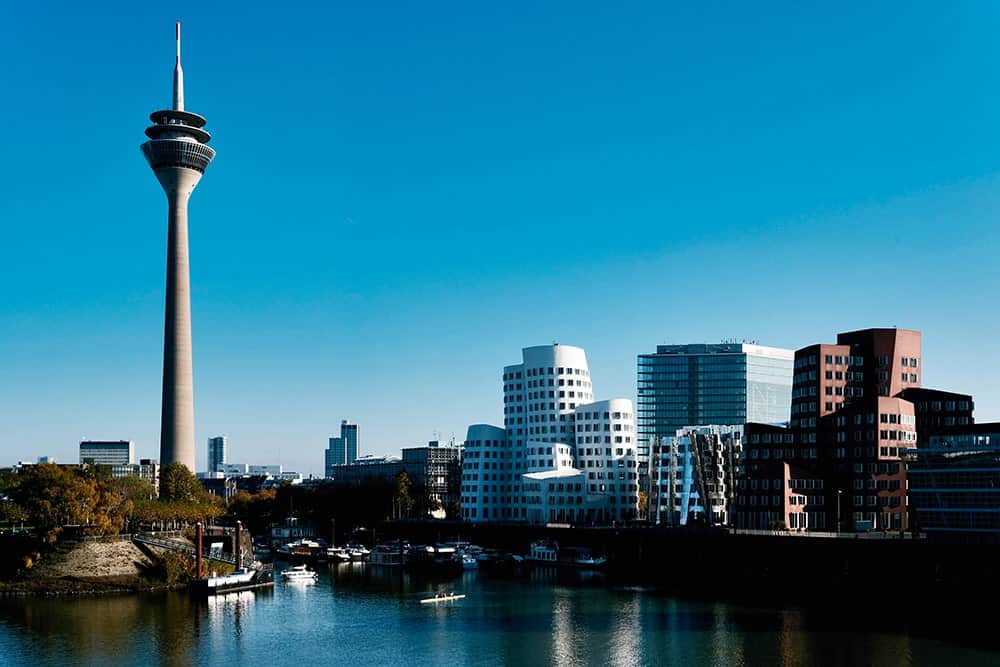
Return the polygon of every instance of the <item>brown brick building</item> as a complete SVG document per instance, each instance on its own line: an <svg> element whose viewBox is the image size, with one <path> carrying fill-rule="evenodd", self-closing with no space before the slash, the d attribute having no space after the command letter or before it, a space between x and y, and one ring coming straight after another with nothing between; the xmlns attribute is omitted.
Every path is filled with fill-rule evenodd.
<svg viewBox="0 0 1000 667"><path fill-rule="evenodd" d="M791 417L788 427L747 423L745 434L745 476L737 484L736 527L760 529L783 527L793 530L834 530L905 529L907 525L906 480L901 455L905 449L917 447L917 417L914 403L897 395L906 392L931 404L931 390L921 390L922 367L920 331L897 329L869 329L838 334L837 343L811 345L795 352Z"/></svg>

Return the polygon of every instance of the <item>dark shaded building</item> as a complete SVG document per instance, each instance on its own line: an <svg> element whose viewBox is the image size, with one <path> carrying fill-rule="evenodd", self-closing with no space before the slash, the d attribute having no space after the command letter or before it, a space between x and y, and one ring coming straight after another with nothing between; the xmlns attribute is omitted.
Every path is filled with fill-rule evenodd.
<svg viewBox="0 0 1000 667"><path fill-rule="evenodd" d="M354 463L332 466L332 483L358 486L371 482L393 483L401 472L405 472L409 478L414 492L429 501L431 505L438 503L443 507L458 503L460 497L462 448L444 445L432 440L427 446L402 449L402 459L386 457L357 459Z"/></svg>
<svg viewBox="0 0 1000 667"><path fill-rule="evenodd" d="M342 420L340 430L340 437L329 437L329 445L325 453L325 477L332 478L336 469L333 467L354 463L358 458L359 434L359 425L352 423L347 420Z"/></svg>
<svg viewBox="0 0 1000 667"><path fill-rule="evenodd" d="M931 436L953 431L974 424L973 412L974 403L971 395L924 388L908 388L900 392L898 396L914 404L919 446L929 445Z"/></svg>
<svg viewBox="0 0 1000 667"><path fill-rule="evenodd" d="M902 391L920 389L922 363L919 331L899 329L868 329L838 334L837 344L816 344L795 352L791 420L788 430L760 424L747 424L745 438L746 458L744 481L737 489L737 527L764 528L780 525L796 530L842 530L903 529L907 526L906 479L901 455L918 444L914 403L895 396Z"/></svg>
<svg viewBox="0 0 1000 667"><path fill-rule="evenodd" d="M927 446L907 452L906 459L913 528L931 539L971 542L1000 543L1000 422L957 427L951 432L930 436Z"/></svg>

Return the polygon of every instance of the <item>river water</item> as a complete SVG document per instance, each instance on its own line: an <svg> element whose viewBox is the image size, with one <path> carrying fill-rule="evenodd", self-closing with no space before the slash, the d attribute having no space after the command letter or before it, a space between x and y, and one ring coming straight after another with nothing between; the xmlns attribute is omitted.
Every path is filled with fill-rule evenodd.
<svg viewBox="0 0 1000 667"><path fill-rule="evenodd" d="M676 598L653 589L613 585L601 575L537 570L520 576L496 577L473 571L451 579L418 578L380 567L349 564L321 568L317 583L277 582L273 591L238 593L198 602L181 593L119 597L10 599L0 601L0 664L7 665L314 665L669 665L949 665L1000 665L1000 652L931 636L913 636L904 630L860 629L842 616L794 607L752 606ZM438 592L465 593L465 600L431 604L418 602Z"/></svg>

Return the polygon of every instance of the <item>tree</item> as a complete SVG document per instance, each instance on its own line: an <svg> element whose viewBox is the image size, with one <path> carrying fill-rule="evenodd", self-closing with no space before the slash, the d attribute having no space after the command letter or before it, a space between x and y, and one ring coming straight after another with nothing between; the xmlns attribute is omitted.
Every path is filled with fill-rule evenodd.
<svg viewBox="0 0 1000 667"><path fill-rule="evenodd" d="M408 517L414 504L414 500L410 494L412 483L407 473L404 470L395 477L396 487L396 491L395 502L398 509L398 518Z"/></svg>
<svg viewBox="0 0 1000 667"><path fill-rule="evenodd" d="M50 542L55 541L63 525L89 524L93 518L103 522L103 518L97 515L103 512L98 483L75 470L70 470L54 464L39 464L26 467L21 471L17 486L11 490L11 498L26 511L28 520L33 523L43 539Z"/></svg>
<svg viewBox="0 0 1000 667"><path fill-rule="evenodd" d="M204 494L203 488L191 471L182 463L175 462L162 466L160 473L160 500L170 502L195 502L201 499Z"/></svg>
<svg viewBox="0 0 1000 667"><path fill-rule="evenodd" d="M229 514L243 521L245 525L258 532L265 530L275 515L275 511L277 492L273 489L263 489L253 494L244 491L238 492L230 499L228 509Z"/></svg>
<svg viewBox="0 0 1000 667"><path fill-rule="evenodd" d="M638 512L639 516L646 516L647 511L649 502L647 493L643 491L639 491L637 495L637 504Z"/></svg>

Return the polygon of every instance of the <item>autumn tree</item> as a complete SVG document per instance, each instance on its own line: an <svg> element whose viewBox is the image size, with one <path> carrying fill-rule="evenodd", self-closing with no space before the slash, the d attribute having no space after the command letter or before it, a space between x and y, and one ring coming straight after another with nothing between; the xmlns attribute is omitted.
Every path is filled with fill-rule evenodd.
<svg viewBox="0 0 1000 667"><path fill-rule="evenodd" d="M182 463L174 462L162 466L160 470L160 487L159 492L160 500L170 502L197 502L204 494L203 488L191 471Z"/></svg>
<svg viewBox="0 0 1000 667"><path fill-rule="evenodd" d="M412 482L406 471L402 471L395 477L396 487L396 493L395 502L398 509L398 518L408 517L414 505L414 501L411 495Z"/></svg>
<svg viewBox="0 0 1000 667"><path fill-rule="evenodd" d="M28 519L37 529L41 537L51 542L57 538L62 526L87 524L102 511L98 483L75 470L66 469L55 464L40 464L25 467L20 473L18 482L11 492L11 498L24 509Z"/></svg>

